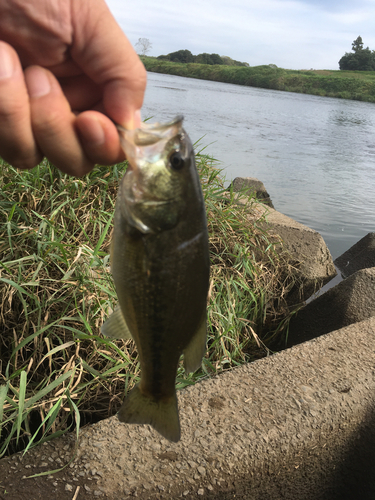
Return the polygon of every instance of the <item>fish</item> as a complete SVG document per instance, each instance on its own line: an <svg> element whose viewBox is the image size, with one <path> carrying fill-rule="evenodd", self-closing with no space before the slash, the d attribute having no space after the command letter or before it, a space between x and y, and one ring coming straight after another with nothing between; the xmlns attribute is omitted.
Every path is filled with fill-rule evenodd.
<svg viewBox="0 0 375 500"><path fill-rule="evenodd" d="M111 270L119 303L101 328L102 333L111 338L134 339L139 356L141 372L140 382L127 394L118 414L120 422L150 425L164 437L173 442L179 441L181 434L175 382L179 361L182 354L185 371L189 373L199 369L206 351L207 303L210 270L208 233L204 199L196 166L193 145L182 125L183 117L179 116L167 123L142 124L139 129L127 130L118 126L121 143L129 163L128 169L120 182L115 208L113 238L111 244Z"/></svg>

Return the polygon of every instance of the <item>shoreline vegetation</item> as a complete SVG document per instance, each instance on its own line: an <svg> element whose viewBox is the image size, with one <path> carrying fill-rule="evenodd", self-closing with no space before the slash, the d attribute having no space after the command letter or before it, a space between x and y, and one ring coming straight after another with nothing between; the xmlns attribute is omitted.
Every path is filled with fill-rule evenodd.
<svg viewBox="0 0 375 500"><path fill-rule="evenodd" d="M0 159L0 457L31 447L73 430L78 434L80 425L95 422L115 414L127 392L139 381L139 364L134 342L120 340L112 341L100 335L100 327L117 301L110 270L109 255L115 200L119 181L126 170L126 163L108 167L98 166L81 180L63 174L46 160L30 171L18 171ZM295 263L288 253L280 250L280 238L269 234L263 217L249 225L247 214L255 200L247 195L245 206L238 202L238 194L226 190L214 160L201 150L196 157L206 203L210 241L211 281L208 305L208 330L207 351L200 370L187 376L180 362L175 386L180 389L201 379L270 354L277 344L284 343L291 314L285 296L295 285Z"/></svg>
<svg viewBox="0 0 375 500"><path fill-rule="evenodd" d="M153 57L143 56L141 58L147 71L186 77L254 87L266 89L292 92L362 101L375 103L375 71L312 70L291 70L280 68L273 64L260 66L248 67L191 63L181 63L161 60Z"/></svg>

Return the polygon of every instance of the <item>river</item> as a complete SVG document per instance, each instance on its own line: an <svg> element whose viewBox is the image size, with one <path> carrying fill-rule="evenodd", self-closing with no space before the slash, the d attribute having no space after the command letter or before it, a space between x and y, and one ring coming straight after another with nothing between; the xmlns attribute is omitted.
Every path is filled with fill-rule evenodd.
<svg viewBox="0 0 375 500"><path fill-rule="evenodd" d="M321 233L334 259L340 255L369 232L375 231L375 104L362 102L261 89L154 73L149 72L147 89L142 114L143 118L152 117L158 121L165 121L177 114L185 115L185 128L194 142L201 138L200 147L206 146L205 152L217 158L228 182L238 176L258 177L264 183L277 210L310 227Z"/></svg>

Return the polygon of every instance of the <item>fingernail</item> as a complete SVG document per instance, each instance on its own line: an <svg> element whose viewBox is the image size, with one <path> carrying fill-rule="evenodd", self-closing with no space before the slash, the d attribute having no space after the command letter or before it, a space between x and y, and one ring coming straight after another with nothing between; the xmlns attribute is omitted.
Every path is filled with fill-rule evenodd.
<svg viewBox="0 0 375 500"><path fill-rule="evenodd" d="M141 115L141 110L136 110L134 116L134 128L139 128L141 125L142 120Z"/></svg>
<svg viewBox="0 0 375 500"><path fill-rule="evenodd" d="M27 72L26 71L25 77L28 90L30 97L35 98L41 97L48 94L50 92L51 88L50 82L47 74L45 70L38 67L34 67Z"/></svg>
<svg viewBox="0 0 375 500"><path fill-rule="evenodd" d="M140 110L136 110L133 115L131 119L127 120L124 124L124 127L129 130L136 129L134 128L139 128L141 125L141 112Z"/></svg>
<svg viewBox="0 0 375 500"><path fill-rule="evenodd" d="M1 43L0 44L0 79L5 79L9 78L13 75L14 71L14 62L12 57L8 49L5 44Z"/></svg>

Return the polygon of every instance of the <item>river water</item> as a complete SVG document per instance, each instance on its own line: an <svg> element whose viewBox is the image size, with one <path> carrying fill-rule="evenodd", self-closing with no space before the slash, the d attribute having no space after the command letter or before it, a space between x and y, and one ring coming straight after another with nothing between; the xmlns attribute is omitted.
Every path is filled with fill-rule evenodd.
<svg viewBox="0 0 375 500"><path fill-rule="evenodd" d="M258 177L264 183L277 210L320 232L335 259L369 232L375 232L375 104L261 89L153 73L149 72L145 101L142 111L143 118L152 117L158 121L165 121L178 114L185 115L185 128L194 142L201 138L200 147L207 146L205 152L218 159L228 181L238 176Z"/></svg>

